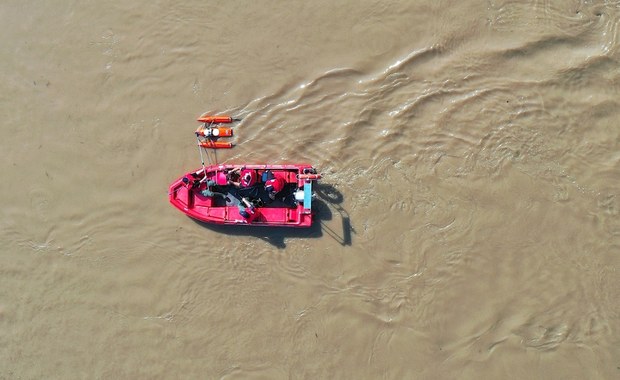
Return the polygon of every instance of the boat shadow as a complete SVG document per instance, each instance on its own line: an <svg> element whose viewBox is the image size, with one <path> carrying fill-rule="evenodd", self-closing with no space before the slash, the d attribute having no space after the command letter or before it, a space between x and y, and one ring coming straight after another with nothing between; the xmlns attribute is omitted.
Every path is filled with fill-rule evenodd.
<svg viewBox="0 0 620 380"><path fill-rule="evenodd" d="M342 246L348 246L352 245L352 236L355 232L350 219L349 213L342 206L344 199L343 194L330 184L321 183L316 186L315 191L317 197L315 202L317 205L317 223L322 227L320 229ZM335 216L341 220L340 228L336 229L329 226L325 221L333 220Z"/></svg>
<svg viewBox="0 0 620 380"><path fill-rule="evenodd" d="M203 227L218 233L225 234L231 236L251 236L267 242L279 249L286 249L286 240L290 238L298 239L301 238L305 239L322 237L324 233L343 246L350 246L352 243L352 235L355 231L351 225L350 219L348 213L341 205L344 198L342 194L332 186L327 184L317 184L315 188L316 197L313 201L313 207L315 210L314 221L311 227L307 228L281 227L252 226L236 225L219 225L206 223L192 219L196 223ZM342 231L340 231L328 226L325 222L333 219L335 213L342 221Z"/></svg>
<svg viewBox="0 0 620 380"><path fill-rule="evenodd" d="M321 227L319 223L314 223L310 228L277 227L237 225L214 225L191 219L196 223L212 231L230 236L249 236L257 238L267 242L280 249L286 248L286 238L317 238L322 236Z"/></svg>

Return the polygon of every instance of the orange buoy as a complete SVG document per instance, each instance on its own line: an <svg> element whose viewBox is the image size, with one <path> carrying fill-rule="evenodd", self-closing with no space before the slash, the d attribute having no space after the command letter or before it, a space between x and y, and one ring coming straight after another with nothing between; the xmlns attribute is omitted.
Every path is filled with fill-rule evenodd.
<svg viewBox="0 0 620 380"><path fill-rule="evenodd" d="M229 116L224 115L218 116L206 116L204 115L197 119L197 121L210 124L227 123L231 123L235 121L239 121L241 119L236 119Z"/></svg>
<svg viewBox="0 0 620 380"><path fill-rule="evenodd" d="M207 141L200 142L199 145L200 146L204 148L222 149L231 148L233 147L233 144L229 142L224 142L209 140L205 140Z"/></svg>

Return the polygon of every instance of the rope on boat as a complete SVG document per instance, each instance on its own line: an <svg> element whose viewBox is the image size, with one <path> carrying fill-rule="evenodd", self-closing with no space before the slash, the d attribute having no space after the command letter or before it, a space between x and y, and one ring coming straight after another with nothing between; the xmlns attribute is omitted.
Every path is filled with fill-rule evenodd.
<svg viewBox="0 0 620 380"><path fill-rule="evenodd" d="M201 162L203 170L204 176L203 180L206 181L207 176L206 175L206 169L204 160L202 152L202 148L200 145L200 140L197 134L196 138L197 138L198 147L201 159ZM210 160L208 153L205 147L205 154L207 154L207 157L209 161L209 165L211 165Z"/></svg>

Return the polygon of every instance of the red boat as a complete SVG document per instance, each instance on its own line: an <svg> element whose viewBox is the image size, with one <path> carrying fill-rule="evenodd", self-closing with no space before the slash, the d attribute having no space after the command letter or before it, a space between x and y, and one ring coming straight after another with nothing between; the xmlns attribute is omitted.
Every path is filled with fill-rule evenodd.
<svg viewBox="0 0 620 380"><path fill-rule="evenodd" d="M211 165L186 174L172 183L169 189L169 200L171 204L190 217L203 222L228 225L310 227L313 221L312 200L312 185L321 177L310 164L292 165Z"/></svg>

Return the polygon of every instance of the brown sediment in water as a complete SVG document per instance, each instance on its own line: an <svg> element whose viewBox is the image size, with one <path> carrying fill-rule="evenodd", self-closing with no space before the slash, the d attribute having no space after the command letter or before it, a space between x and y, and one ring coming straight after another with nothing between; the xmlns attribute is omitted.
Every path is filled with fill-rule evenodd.
<svg viewBox="0 0 620 380"><path fill-rule="evenodd" d="M0 16L3 39L2 63L3 169L0 276L1 376L9 378L232 378L616 378L618 371L618 252L620 245L620 201L618 21L620 9L611 4L572 4L565 2L359 2L279 4L225 2L217 5L193 1L182 3L54 4L17 3L5 6ZM168 205L166 192L169 182L200 164L195 142L196 118L206 111L243 117L235 127L235 149L216 152L218 162L310 162L324 174L317 196L319 223L309 231L224 229L195 224Z"/></svg>

